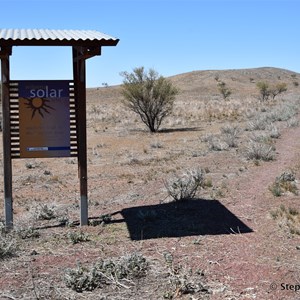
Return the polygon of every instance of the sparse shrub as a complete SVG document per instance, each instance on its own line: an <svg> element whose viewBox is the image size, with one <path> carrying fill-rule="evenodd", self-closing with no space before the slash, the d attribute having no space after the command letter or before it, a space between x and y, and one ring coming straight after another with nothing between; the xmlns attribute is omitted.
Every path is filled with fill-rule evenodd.
<svg viewBox="0 0 300 300"><path fill-rule="evenodd" d="M11 257L15 256L17 251L17 242L14 236L10 234L1 233L0 231L0 260Z"/></svg>
<svg viewBox="0 0 300 300"><path fill-rule="evenodd" d="M40 232L34 228L33 227L30 227L26 228L21 228L17 230L16 231L17 235L22 239L30 239L39 238L40 236Z"/></svg>
<svg viewBox="0 0 300 300"><path fill-rule="evenodd" d="M287 127L291 128L292 127L298 127L299 125L299 120L295 117L293 117L288 120L287 121Z"/></svg>
<svg viewBox="0 0 300 300"><path fill-rule="evenodd" d="M223 138L225 143L231 148L237 147L238 146L237 141L238 136L240 132L240 128L238 126L234 126L228 125L221 128L221 132L224 134Z"/></svg>
<svg viewBox="0 0 300 300"><path fill-rule="evenodd" d="M270 137L276 139L278 139L280 136L281 135L278 128L277 127L277 126L272 123L269 125L268 125L266 129L267 129Z"/></svg>
<svg viewBox="0 0 300 300"><path fill-rule="evenodd" d="M167 252L163 253L165 261L166 261L168 269L168 289L163 295L165 299L174 299L183 295L193 294L198 293L205 295L210 294L209 290L204 284L204 273L201 269L194 272L190 269L185 269L180 265L176 265L174 262L174 258L171 252Z"/></svg>
<svg viewBox="0 0 300 300"><path fill-rule="evenodd" d="M287 171L283 173L278 177L277 177L275 181L269 188L273 195L278 197L284 194L284 192L290 192L296 195L298 195L298 189L296 185L294 173Z"/></svg>
<svg viewBox="0 0 300 300"><path fill-rule="evenodd" d="M73 232L69 232L68 237L71 240L72 244L77 244L77 243L89 241L89 236L85 233L81 231L77 232L78 231L71 231Z"/></svg>
<svg viewBox="0 0 300 300"><path fill-rule="evenodd" d="M228 124L223 127L221 127L221 133L226 134L227 134L237 137L240 133L241 132L240 128L236 125L230 125Z"/></svg>
<svg viewBox="0 0 300 300"><path fill-rule="evenodd" d="M299 86L299 83L296 81L294 81L293 84L296 88L297 87Z"/></svg>
<svg viewBox="0 0 300 300"><path fill-rule="evenodd" d="M150 146L151 148L158 149L163 148L163 144L159 141L155 141L151 143Z"/></svg>
<svg viewBox="0 0 300 300"><path fill-rule="evenodd" d="M258 142L250 141L247 146L245 151L245 155L247 159L252 160L258 160L269 161L275 159L274 146L262 142Z"/></svg>
<svg viewBox="0 0 300 300"><path fill-rule="evenodd" d="M294 173L289 171L286 171L284 172L276 179L282 182L294 182L296 178L295 179L295 175Z"/></svg>
<svg viewBox="0 0 300 300"><path fill-rule="evenodd" d="M124 98L123 104L135 113L138 114L144 124L148 127L151 132L157 132L162 122L172 111L175 98L179 91L171 82L158 74L155 70L151 69L147 72L146 72L143 67L133 69L133 73L123 72L121 74L124 78L122 88L123 86L122 94Z"/></svg>
<svg viewBox="0 0 300 300"><path fill-rule="evenodd" d="M269 123L268 119L263 116L260 116L248 122L246 129L246 130L250 131L261 130L265 130L269 124Z"/></svg>
<svg viewBox="0 0 300 300"><path fill-rule="evenodd" d="M75 269L67 269L65 275L64 274L64 279L66 286L77 292L90 291L91 291L100 286L102 277L101 274L97 274L97 273L94 269L90 270L86 268L82 267L81 263L79 263L77 268Z"/></svg>
<svg viewBox="0 0 300 300"><path fill-rule="evenodd" d="M176 176L173 178L167 181L165 185L168 193L174 200L175 201L181 201L190 199L194 198L199 188L201 188L203 184L205 175L204 171L200 169L196 169L198 170L187 171L180 176Z"/></svg>
<svg viewBox="0 0 300 300"><path fill-rule="evenodd" d="M218 136L212 135L207 135L203 140L203 141L207 141L209 149L215 151L220 151L227 150L229 147L229 145L223 140Z"/></svg>
<svg viewBox="0 0 300 300"><path fill-rule="evenodd" d="M298 109L297 105L296 105L289 103L285 103L274 109L269 113L266 116L270 122L280 121L287 121L293 117L297 115L299 109Z"/></svg>
<svg viewBox="0 0 300 300"><path fill-rule="evenodd" d="M104 214L100 216L99 219L90 220L89 223L90 225L94 226L101 225L103 226L110 223L112 221L112 217L111 214Z"/></svg>
<svg viewBox="0 0 300 300"><path fill-rule="evenodd" d="M66 285L77 292L87 291L91 291L96 288L100 288L105 285L115 284L119 286L125 286L120 282L123 278L127 283L130 280L137 279L146 276L147 272L149 268L149 264L145 257L136 253L131 254L131 255L117 259L113 259L101 260L94 265L90 268L84 268L80 263L76 269L67 269L64 278Z"/></svg>
<svg viewBox="0 0 300 300"><path fill-rule="evenodd" d="M271 192L275 197L279 197L282 196L283 192L281 187L279 183L278 185L278 182L276 182L272 184L269 188L269 189Z"/></svg>
<svg viewBox="0 0 300 300"><path fill-rule="evenodd" d="M112 215L110 214L104 214L100 216L99 219L101 223L107 224L111 222L112 220Z"/></svg>
<svg viewBox="0 0 300 300"><path fill-rule="evenodd" d="M287 208L282 204L277 210L273 211L270 213L273 219L277 221L279 226L283 229L288 230L289 233L292 234L300 235L300 214L298 210L291 207Z"/></svg>
<svg viewBox="0 0 300 300"><path fill-rule="evenodd" d="M258 134L256 133L251 134L249 137L250 141L255 142L269 144L273 143L272 142L272 140L270 136L267 132L259 132Z"/></svg>
<svg viewBox="0 0 300 300"><path fill-rule="evenodd" d="M56 213L55 215L54 207L52 206L50 207L46 204L42 204L40 205L39 205L35 212L35 218L38 220L50 220L56 218Z"/></svg>
<svg viewBox="0 0 300 300"><path fill-rule="evenodd" d="M209 188L213 186L212 179L210 178L206 178L203 182L202 187L205 188Z"/></svg>

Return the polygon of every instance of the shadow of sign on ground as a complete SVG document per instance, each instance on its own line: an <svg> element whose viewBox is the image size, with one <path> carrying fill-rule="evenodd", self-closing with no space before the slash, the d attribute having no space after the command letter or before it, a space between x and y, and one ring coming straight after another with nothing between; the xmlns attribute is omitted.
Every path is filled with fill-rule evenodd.
<svg viewBox="0 0 300 300"><path fill-rule="evenodd" d="M155 205L131 207L120 211L127 225L131 240L151 239L169 237L179 237L201 235L215 235L239 233L241 234L253 232L254 231L244 223L217 200L194 199L176 203L175 202Z"/></svg>

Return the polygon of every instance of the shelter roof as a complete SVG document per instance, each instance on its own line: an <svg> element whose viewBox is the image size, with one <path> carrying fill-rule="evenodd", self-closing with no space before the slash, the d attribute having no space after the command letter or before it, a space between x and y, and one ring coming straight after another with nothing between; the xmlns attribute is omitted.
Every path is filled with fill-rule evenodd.
<svg viewBox="0 0 300 300"><path fill-rule="evenodd" d="M0 46L116 46L119 41L119 39L113 37L98 31L92 30L61 30L39 29L0 29Z"/></svg>

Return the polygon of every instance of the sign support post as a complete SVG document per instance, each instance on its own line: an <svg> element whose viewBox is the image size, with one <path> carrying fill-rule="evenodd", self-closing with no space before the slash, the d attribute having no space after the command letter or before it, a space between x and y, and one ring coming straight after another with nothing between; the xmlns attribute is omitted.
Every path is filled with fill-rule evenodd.
<svg viewBox="0 0 300 300"><path fill-rule="evenodd" d="M2 113L3 123L2 127L3 133L3 156L4 178L4 192L5 220L5 225L7 229L11 229L13 226L13 210L12 187L12 164L11 153L9 145L11 144L10 119L10 115L9 113L10 109L9 102L9 83L10 79L9 62L9 56L11 55L12 49L11 47L1 49L0 55L1 53L1 65L2 99Z"/></svg>
<svg viewBox="0 0 300 300"><path fill-rule="evenodd" d="M77 125L78 126L77 130L78 160L78 173L80 184L80 225L88 225L88 203L87 190L88 192L87 183L87 152L86 125L86 67L84 55L84 47L72 47L73 55L73 72L75 92L75 97L77 120L80 120Z"/></svg>

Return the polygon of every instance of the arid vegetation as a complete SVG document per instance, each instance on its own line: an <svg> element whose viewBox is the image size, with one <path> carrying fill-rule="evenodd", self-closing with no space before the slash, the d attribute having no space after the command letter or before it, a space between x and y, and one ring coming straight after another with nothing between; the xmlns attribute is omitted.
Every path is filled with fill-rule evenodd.
<svg viewBox="0 0 300 300"><path fill-rule="evenodd" d="M88 169L90 226L79 228L79 190L77 174L77 162L75 158L13 160L14 230L6 233L3 226L4 212L0 205L0 258L1 262L0 299L237 299L295 299L300 294L292 290L280 290L280 283L298 285L300 276L299 211L300 145L299 108L300 100L298 83L300 75L286 70L270 68L259 69L191 72L167 78L180 91L172 103L172 110L163 120L155 134L148 131L137 113L122 104L123 98L120 86L105 86L87 90ZM263 101L257 82L268 82L268 88L277 87L277 94ZM219 82L224 82L225 96L220 90ZM285 91L278 93L279 86L283 82ZM274 282L277 286L276 290L271 287Z"/></svg>

